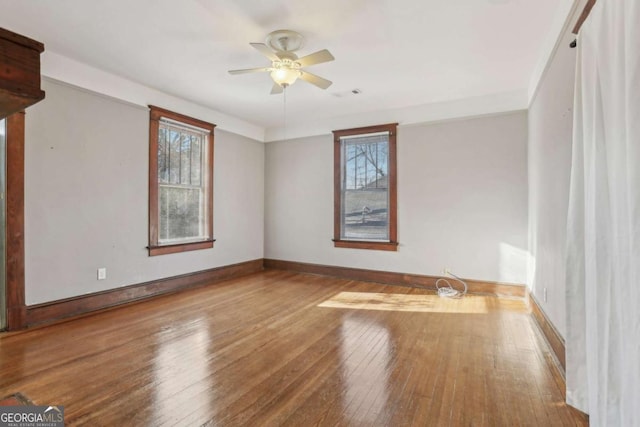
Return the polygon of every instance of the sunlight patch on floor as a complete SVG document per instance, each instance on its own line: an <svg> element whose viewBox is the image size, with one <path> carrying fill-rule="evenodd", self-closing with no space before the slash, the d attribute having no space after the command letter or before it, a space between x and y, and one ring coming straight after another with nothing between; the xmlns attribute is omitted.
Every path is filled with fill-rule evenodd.
<svg viewBox="0 0 640 427"><path fill-rule="evenodd" d="M442 298L436 295L426 295L383 293L353 292L341 292L319 304L318 307L352 309L373 310L419 312L452 313L484 314L488 312L485 300L481 298L475 298L471 296L466 296L460 299Z"/></svg>

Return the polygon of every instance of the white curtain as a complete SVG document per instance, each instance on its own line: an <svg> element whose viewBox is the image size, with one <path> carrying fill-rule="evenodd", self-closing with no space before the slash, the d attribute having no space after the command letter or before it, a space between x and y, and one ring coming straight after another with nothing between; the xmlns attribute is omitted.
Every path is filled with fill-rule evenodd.
<svg viewBox="0 0 640 427"><path fill-rule="evenodd" d="M591 426L640 426L640 0L598 0L579 34L570 197L568 218L567 253L567 310L566 363L567 402L589 414Z"/></svg>

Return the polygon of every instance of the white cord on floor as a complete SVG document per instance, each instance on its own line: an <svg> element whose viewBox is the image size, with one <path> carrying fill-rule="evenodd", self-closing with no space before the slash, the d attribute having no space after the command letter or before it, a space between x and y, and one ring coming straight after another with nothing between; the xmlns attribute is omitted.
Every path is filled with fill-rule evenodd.
<svg viewBox="0 0 640 427"><path fill-rule="evenodd" d="M464 286L464 290L460 291L453 288L450 283L446 278L441 278L436 281L437 294L441 297L452 298L462 298L467 292L468 287L466 283L460 278L454 274L447 270L445 270L443 274L451 276L452 280L459 282ZM443 281L447 285L440 286Z"/></svg>

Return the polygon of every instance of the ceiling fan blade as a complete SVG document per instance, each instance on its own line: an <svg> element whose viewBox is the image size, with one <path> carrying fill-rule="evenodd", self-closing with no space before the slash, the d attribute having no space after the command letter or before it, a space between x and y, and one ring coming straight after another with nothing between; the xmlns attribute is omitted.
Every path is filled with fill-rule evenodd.
<svg viewBox="0 0 640 427"><path fill-rule="evenodd" d="M306 71L301 71L300 78L322 89L326 89L333 84L328 80Z"/></svg>
<svg viewBox="0 0 640 427"><path fill-rule="evenodd" d="M229 70L228 73L233 75L238 74L250 73L261 72L267 72L272 71L272 69L268 67L261 67L259 68L243 69L233 70Z"/></svg>
<svg viewBox="0 0 640 427"><path fill-rule="evenodd" d="M271 94L279 94L283 92L284 90L279 84L275 83L274 84L270 93Z"/></svg>
<svg viewBox="0 0 640 427"><path fill-rule="evenodd" d="M250 43L250 45L272 61L279 61L280 59L268 46L263 43Z"/></svg>
<svg viewBox="0 0 640 427"><path fill-rule="evenodd" d="M310 54L296 60L300 65L301 67L305 67L321 63L332 61L335 59L331 53L326 49Z"/></svg>

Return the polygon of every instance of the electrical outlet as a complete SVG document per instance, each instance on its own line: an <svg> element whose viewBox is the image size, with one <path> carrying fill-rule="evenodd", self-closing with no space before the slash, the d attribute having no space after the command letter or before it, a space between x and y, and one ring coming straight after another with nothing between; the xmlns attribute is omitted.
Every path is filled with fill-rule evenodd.
<svg viewBox="0 0 640 427"><path fill-rule="evenodd" d="M547 302L547 288L544 288L543 291L543 298L544 302Z"/></svg>
<svg viewBox="0 0 640 427"><path fill-rule="evenodd" d="M98 268L97 273L97 279L100 280L105 280L107 277L107 269L105 268Z"/></svg>

